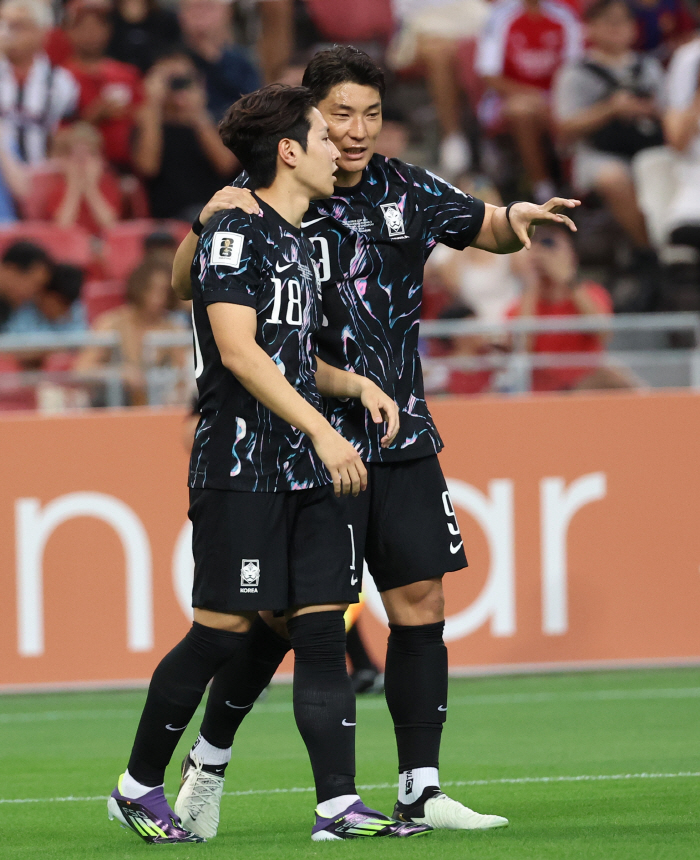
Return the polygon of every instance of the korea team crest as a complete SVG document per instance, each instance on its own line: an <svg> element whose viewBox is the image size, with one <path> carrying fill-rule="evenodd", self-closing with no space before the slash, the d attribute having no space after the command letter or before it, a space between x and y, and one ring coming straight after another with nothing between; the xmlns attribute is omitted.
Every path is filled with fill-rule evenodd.
<svg viewBox="0 0 700 860"><path fill-rule="evenodd" d="M240 591L243 593L257 593L260 577L260 564L258 559L243 559L241 570L241 584Z"/></svg>
<svg viewBox="0 0 700 860"><path fill-rule="evenodd" d="M395 238L406 236L403 216L397 203L390 203L386 204L381 204L381 206L390 237Z"/></svg>

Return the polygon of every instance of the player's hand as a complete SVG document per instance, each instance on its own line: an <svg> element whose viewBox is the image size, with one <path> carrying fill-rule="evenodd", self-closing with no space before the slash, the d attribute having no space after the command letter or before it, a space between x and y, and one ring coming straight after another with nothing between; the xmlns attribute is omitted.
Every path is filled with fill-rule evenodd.
<svg viewBox="0 0 700 860"><path fill-rule="evenodd" d="M375 424L386 423L386 432L381 441L381 446L386 449L392 444L398 433L399 427L399 409L397 403L387 395L374 383L369 380L365 380L360 398L363 405L370 413L371 417Z"/></svg>
<svg viewBox="0 0 700 860"><path fill-rule="evenodd" d="M249 189L228 186L216 192L202 210L198 218L204 226L213 215L222 210L238 208L249 214L258 214L260 210L257 202Z"/></svg>
<svg viewBox="0 0 700 860"><path fill-rule="evenodd" d="M526 202L519 202L512 206L509 213L511 227L524 247L529 250L531 246L530 237L530 229L542 224L551 223L566 224L574 233L577 229L571 218L562 213L568 210L572 210L581 205L581 201L574 199L570 199L555 197L542 205Z"/></svg>
<svg viewBox="0 0 700 860"><path fill-rule="evenodd" d="M326 425L322 432L317 436L311 439L317 454L328 469L332 477L336 496L351 494L356 496L367 487L367 471L356 449L336 431L330 425Z"/></svg>

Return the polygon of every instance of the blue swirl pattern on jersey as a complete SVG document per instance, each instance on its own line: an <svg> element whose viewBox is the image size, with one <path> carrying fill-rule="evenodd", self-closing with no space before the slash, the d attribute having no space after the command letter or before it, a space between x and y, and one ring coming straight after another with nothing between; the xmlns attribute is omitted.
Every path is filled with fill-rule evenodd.
<svg viewBox="0 0 700 860"><path fill-rule="evenodd" d="M271 357L290 384L315 408L321 409L321 398L315 384L315 336L321 320L320 286L309 240L260 200L261 214L253 217L238 210L227 210L212 218L201 235L192 266L193 308L198 405L201 416L195 436L190 464L190 487L272 492L318 487L331 482L330 475L316 455L308 437L284 421L256 400L223 364L211 328L206 306L222 301L252 307L257 313L256 343Z"/></svg>

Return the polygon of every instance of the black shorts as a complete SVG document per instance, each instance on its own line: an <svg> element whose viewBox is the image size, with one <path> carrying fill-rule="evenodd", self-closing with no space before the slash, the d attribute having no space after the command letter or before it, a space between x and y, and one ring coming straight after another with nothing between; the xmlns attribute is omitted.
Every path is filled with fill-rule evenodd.
<svg viewBox="0 0 700 860"><path fill-rule="evenodd" d="M349 519L346 502L335 497L332 485L319 488L281 492L241 492L212 489L190 489L189 516L193 524L193 552L195 564L192 607L228 613L245 610L282 610L301 605L358 602L363 562L361 548Z"/></svg>
<svg viewBox="0 0 700 860"><path fill-rule="evenodd" d="M369 570L380 592L427 579L443 576L446 572L458 570L468 566L459 527L437 455L393 463L368 463L368 490L347 503L359 548L364 543L364 552Z"/></svg>

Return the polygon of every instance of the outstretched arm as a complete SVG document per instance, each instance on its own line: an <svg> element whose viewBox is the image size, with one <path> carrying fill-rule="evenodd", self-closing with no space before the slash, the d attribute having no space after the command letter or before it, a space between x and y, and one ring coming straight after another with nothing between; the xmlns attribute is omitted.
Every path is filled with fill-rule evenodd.
<svg viewBox="0 0 700 860"><path fill-rule="evenodd" d="M526 202L518 202L511 206L508 219L506 215L506 207L497 207L487 204L481 229L472 246L491 252L503 254L517 252L523 247L530 249L530 237L535 226L552 222L566 224L573 232L577 229L573 222L563 211L575 209L581 202L575 199L553 198L541 206Z"/></svg>
<svg viewBox="0 0 700 860"><path fill-rule="evenodd" d="M228 186L217 192L204 207L198 217L203 227L216 212L226 209L238 208L250 214L256 214L260 209L250 190L236 187ZM196 249L198 240L197 235L191 229L179 246L174 259L171 286L180 300L189 301L192 297L190 277L190 270Z"/></svg>
<svg viewBox="0 0 700 860"><path fill-rule="evenodd" d="M319 457L330 471L337 495L352 493L356 495L367 486L367 472L356 449L336 431L323 416L293 388L270 357L256 342L257 320L255 308L224 302L208 305L207 310L213 333L223 363L253 397L285 421L308 435Z"/></svg>
<svg viewBox="0 0 700 860"><path fill-rule="evenodd" d="M387 448L392 444L399 430L399 406L372 381L360 375L338 369L317 358L316 381L319 392L325 397L358 398L369 412L375 424L387 423L387 431L381 441L381 446Z"/></svg>

